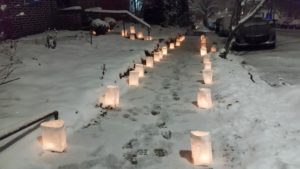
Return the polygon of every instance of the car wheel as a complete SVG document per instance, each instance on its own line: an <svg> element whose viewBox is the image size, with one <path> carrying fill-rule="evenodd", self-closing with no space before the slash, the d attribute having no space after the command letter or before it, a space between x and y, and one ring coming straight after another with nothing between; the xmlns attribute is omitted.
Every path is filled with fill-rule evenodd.
<svg viewBox="0 0 300 169"><path fill-rule="evenodd" d="M275 49L276 47L276 43L274 43L267 46L269 47L267 48L271 49Z"/></svg>
<svg viewBox="0 0 300 169"><path fill-rule="evenodd" d="M237 51L241 51L241 46L237 45L237 43L233 42L231 48L233 50Z"/></svg>

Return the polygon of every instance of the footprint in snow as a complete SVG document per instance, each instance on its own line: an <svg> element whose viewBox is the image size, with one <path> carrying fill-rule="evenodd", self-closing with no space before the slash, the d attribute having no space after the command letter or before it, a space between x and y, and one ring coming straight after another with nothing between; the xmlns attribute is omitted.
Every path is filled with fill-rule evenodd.
<svg viewBox="0 0 300 169"><path fill-rule="evenodd" d="M161 113L158 111L152 110L151 113L153 116L159 115Z"/></svg>
<svg viewBox="0 0 300 169"><path fill-rule="evenodd" d="M156 149L154 149L154 152L157 157L164 157L168 155L168 154L167 150L160 148Z"/></svg>
<svg viewBox="0 0 300 169"><path fill-rule="evenodd" d="M132 139L121 148L126 149L133 149L135 147L139 146L139 142L138 139L134 138Z"/></svg>
<svg viewBox="0 0 300 169"><path fill-rule="evenodd" d="M161 133L162 137L166 139L167 140L171 139L172 135L172 133L169 129L169 131L166 131Z"/></svg>

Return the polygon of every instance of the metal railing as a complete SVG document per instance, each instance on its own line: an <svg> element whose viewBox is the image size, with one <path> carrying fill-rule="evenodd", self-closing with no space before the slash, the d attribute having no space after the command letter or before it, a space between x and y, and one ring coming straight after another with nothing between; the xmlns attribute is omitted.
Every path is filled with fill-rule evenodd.
<svg viewBox="0 0 300 169"><path fill-rule="evenodd" d="M29 122L24 124L21 126L19 126L16 128L6 132L5 133L0 135L0 141L1 141L15 134L16 134L21 131L37 123L47 119L53 116L56 121L59 117L59 115L58 111L53 111L55 112L47 113L48 114L41 116L43 117L39 117Z"/></svg>

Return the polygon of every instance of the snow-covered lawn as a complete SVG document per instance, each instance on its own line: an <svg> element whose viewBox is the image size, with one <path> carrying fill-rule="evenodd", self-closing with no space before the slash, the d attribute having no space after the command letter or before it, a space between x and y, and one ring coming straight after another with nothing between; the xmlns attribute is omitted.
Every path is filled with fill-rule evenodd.
<svg viewBox="0 0 300 169"><path fill-rule="evenodd" d="M173 32L165 33L166 30L160 30L158 27L153 30L156 40L152 41L131 41L125 38L121 38L118 32L103 36L94 37L93 41L93 45L89 45L89 36L78 31L73 32L67 31L62 31L58 33L58 47L53 50L45 48L45 34L35 35L20 39L18 44L16 58L19 58L24 63L14 65L17 68L12 77L19 77L22 79L0 87L0 105L1 109L0 114L1 119L0 127L2 131L10 128L20 121L34 118L31 116L58 110L61 114L61 118L66 120L67 126L72 130L86 123L96 112L93 106L97 103L97 99L107 84L124 83L119 78L119 73L126 71L128 67L132 67L134 62L139 63L141 58L145 57L144 50L152 50L157 43L157 38L175 35L179 32L178 28L174 28ZM6 65L9 61L8 56L0 55L0 61L1 65ZM104 63L106 68L104 77L101 81L102 71ZM138 30L145 30L138 27Z"/></svg>
<svg viewBox="0 0 300 169"><path fill-rule="evenodd" d="M227 168L243 168L252 169L257 168L261 169L266 168L291 168L295 169L300 167L300 161L297 157L300 153L300 146L296 143L300 141L299 133L300 133L298 108L300 86L293 86L278 88L272 88L265 82L260 79L254 68L249 66L240 64L243 61L238 57L233 55L229 57L229 61L217 62L216 66L217 72L221 72L219 78L223 80L217 80L216 89L216 93L219 99L217 107L220 107L219 114L219 121L227 120L226 125L221 125L219 129L213 131L216 148L221 152L216 154L226 164ZM250 79L252 73L254 82Z"/></svg>
<svg viewBox="0 0 300 169"><path fill-rule="evenodd" d="M1 107L1 128L13 125L18 121L24 121L24 118L32 119L32 115L58 110L61 114L61 118L66 120L67 125L71 130L75 127L84 124L96 111L94 107L101 92L103 87L116 81L119 82L119 74L127 69L134 61L138 62L144 55L144 50L153 49L155 43L147 41L132 41L122 38L118 35L109 35L94 37L94 44L90 45L85 39L79 40L74 37L70 37L66 40L58 40L58 47L52 51L46 48L41 44L37 45L33 44L35 39L31 37L22 39L20 41L17 54L24 63L16 65L17 69L13 76L17 77L21 77L21 80L0 87ZM99 78L102 74L102 69L104 63L106 66L106 70L103 81ZM72 32L72 36L81 34L78 32Z"/></svg>
<svg viewBox="0 0 300 169"><path fill-rule="evenodd" d="M21 76L24 72L28 78L4 87L9 91L10 105L18 103L21 107L12 106L4 107L7 112L19 112L21 118L23 109L33 113L45 111L45 109L58 109L62 114L62 119L66 120L68 136L68 148L66 152L61 154L43 151L35 139L41 134L38 129L12 146L0 153L0 168L11 169L19 168L26 169L44 168L55 169L125 169L142 168L156 169L160 168L175 169L185 169L196 168L186 158L190 150L190 130L210 131L212 136L214 162L212 168L217 169L266 169L270 168L287 169L300 169L300 161L298 157L300 153L300 130L298 109L300 86L288 86L280 88L273 88L259 78L254 69L247 65L241 64L242 60L238 56L230 55L227 61L212 55L215 83L211 86L203 85L201 75L202 65L198 50L199 37L188 37L184 45L180 48L173 51L152 69L147 69L139 87L128 87L124 79L116 81L122 90L120 109L107 111L94 107L98 96L103 92L103 86L113 83L118 77L119 70L123 70L135 59L139 59L146 47L153 48L154 43L121 39L115 35L97 38L98 45L92 47L88 44L77 40L67 42L53 51L48 51L41 47L34 49L40 58L35 62L42 62L40 66L31 60L28 47L23 46L24 56L28 57L23 64L24 68L15 76ZM195 106L196 94L199 87L211 87L215 107L209 110L200 109ZM107 65L107 73L103 81L98 80L101 66L104 62ZM99 43L104 40L119 44L113 47L108 43ZM43 65L48 66L48 71L38 69ZM33 106L32 99L40 100ZM0 89L2 98L6 90ZM102 56L107 56L103 62ZM33 81L36 87L31 87ZM15 85L23 86L20 89ZM131 54L130 49L135 49ZM249 78L253 75L253 81ZM63 66L54 67L58 64ZM33 95L25 92L35 93Z"/></svg>

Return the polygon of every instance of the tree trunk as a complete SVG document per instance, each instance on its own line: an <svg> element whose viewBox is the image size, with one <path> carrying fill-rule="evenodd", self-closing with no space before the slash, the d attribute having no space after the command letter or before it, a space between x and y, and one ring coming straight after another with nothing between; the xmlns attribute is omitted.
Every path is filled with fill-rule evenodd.
<svg viewBox="0 0 300 169"><path fill-rule="evenodd" d="M224 47L220 54L220 57L226 59L229 52L232 41L236 33L240 28L242 26L256 14L264 5L267 1L268 0L261 0L261 2L247 15L240 20L239 20L237 25L233 28L228 37Z"/></svg>
<svg viewBox="0 0 300 169"><path fill-rule="evenodd" d="M241 7L242 9L241 4L241 0L235 0L235 5L231 19L230 27L230 31L232 31L234 25L235 27L238 23L240 19L241 15L241 9L242 11Z"/></svg>
<svg viewBox="0 0 300 169"><path fill-rule="evenodd" d="M205 14L203 20L203 25L206 27L208 27L208 18L207 14Z"/></svg>
<svg viewBox="0 0 300 169"><path fill-rule="evenodd" d="M136 0L133 0L134 6L134 14L137 15L137 5Z"/></svg>

